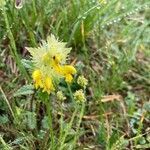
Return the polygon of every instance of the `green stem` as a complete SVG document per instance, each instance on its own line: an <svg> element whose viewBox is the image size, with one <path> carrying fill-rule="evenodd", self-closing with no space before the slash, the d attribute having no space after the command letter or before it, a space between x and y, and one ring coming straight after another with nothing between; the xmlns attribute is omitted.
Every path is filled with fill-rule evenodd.
<svg viewBox="0 0 150 150"><path fill-rule="evenodd" d="M9 146L4 140L0 134L0 141L3 146L4 150L12 150L11 146L10 148Z"/></svg>
<svg viewBox="0 0 150 150"><path fill-rule="evenodd" d="M14 120L16 120L15 115L12 109L8 99L7 98L4 92L1 87L0 85L0 90L2 94L2 95L4 98L4 99L6 102L11 113Z"/></svg>
<svg viewBox="0 0 150 150"><path fill-rule="evenodd" d="M79 120L77 126L75 138L74 138L72 146L75 146L77 139L78 141L79 135L79 131L82 120L83 114L84 116L85 103L83 102L81 107L81 111L79 116Z"/></svg>
<svg viewBox="0 0 150 150"><path fill-rule="evenodd" d="M36 6L35 1L36 0L32 0L33 10L35 17L37 16Z"/></svg>
<svg viewBox="0 0 150 150"><path fill-rule="evenodd" d="M60 142L63 134L63 110L62 106L60 106L61 112L60 125L60 131L59 140Z"/></svg>
<svg viewBox="0 0 150 150"><path fill-rule="evenodd" d="M73 94L69 84L67 82L67 86L69 91L70 97L73 103L74 101Z"/></svg>
<svg viewBox="0 0 150 150"><path fill-rule="evenodd" d="M10 44L13 51L13 53L14 59L15 59L18 66L22 74L26 76L27 80L30 81L30 79L24 67L21 62L20 57L17 52L17 50L14 37L11 31L10 27L9 22L5 8L3 10L3 14L2 12L5 21L6 27L8 33L8 37L10 40Z"/></svg>
<svg viewBox="0 0 150 150"><path fill-rule="evenodd" d="M54 147L54 135L52 123L52 104L49 100L49 94L46 99L46 104L45 102L46 106L46 109L48 117L48 121L50 134L51 144L51 149L55 148Z"/></svg>
<svg viewBox="0 0 150 150"><path fill-rule="evenodd" d="M72 116L71 120L66 128L64 135L62 138L61 140L60 138L61 142L59 150L62 150L64 147L64 143L67 136L70 131L71 128L75 117L78 110L77 108L76 108Z"/></svg>

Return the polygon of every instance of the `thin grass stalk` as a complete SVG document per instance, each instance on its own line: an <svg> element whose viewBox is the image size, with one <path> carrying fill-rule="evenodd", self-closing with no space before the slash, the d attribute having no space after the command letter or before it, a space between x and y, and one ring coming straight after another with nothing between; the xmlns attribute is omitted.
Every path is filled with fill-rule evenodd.
<svg viewBox="0 0 150 150"><path fill-rule="evenodd" d="M5 101L7 104L12 116L14 119L15 121L16 119L15 120L15 115L8 100L4 92L1 87L0 85L0 90L3 96Z"/></svg>
<svg viewBox="0 0 150 150"><path fill-rule="evenodd" d="M14 58L15 59L20 71L21 71L22 75L23 75L28 79L26 80L30 81L30 79L24 67L21 62L19 55L18 55L16 46L15 42L14 37L11 31L8 18L7 16L6 9L4 8L2 13L3 15L6 26L6 28L8 32L8 37L10 40L10 44L12 48L13 52Z"/></svg>
<svg viewBox="0 0 150 150"><path fill-rule="evenodd" d="M63 135L63 110L62 106L60 106L61 108L61 112L60 125L60 131L59 136L59 140L60 142Z"/></svg>
<svg viewBox="0 0 150 150"><path fill-rule="evenodd" d="M0 144L1 142L4 147L4 150L12 150L12 149L4 140L0 134Z"/></svg>
<svg viewBox="0 0 150 150"><path fill-rule="evenodd" d="M82 102L81 111L79 116L79 120L77 126L76 133L75 137L73 141L73 144L72 144L75 149L75 147L76 143L79 137L79 131L82 120L84 113L85 108L85 104L86 103Z"/></svg>
<svg viewBox="0 0 150 150"><path fill-rule="evenodd" d="M29 23L28 18L29 20L29 17L27 13L28 11L26 7L25 6L25 11L23 11L20 13L22 18L22 22L27 31L28 34L30 38L29 38L32 45L33 46L37 46L37 45L33 31L33 30L30 24Z"/></svg>
<svg viewBox="0 0 150 150"><path fill-rule="evenodd" d="M33 10L35 16L37 16L37 12L36 7L35 0L32 0Z"/></svg>
<svg viewBox="0 0 150 150"><path fill-rule="evenodd" d="M65 131L64 136L60 139L61 141L59 150L62 150L64 147L64 143L67 136L72 126L73 122L78 110L79 109L75 108L75 112L74 110L70 123L69 121L69 125L68 125L66 130Z"/></svg>

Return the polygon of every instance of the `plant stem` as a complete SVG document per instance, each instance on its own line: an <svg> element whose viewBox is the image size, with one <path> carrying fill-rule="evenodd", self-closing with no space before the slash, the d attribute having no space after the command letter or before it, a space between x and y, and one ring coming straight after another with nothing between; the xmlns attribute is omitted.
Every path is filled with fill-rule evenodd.
<svg viewBox="0 0 150 150"><path fill-rule="evenodd" d="M71 120L66 128L64 135L62 138L61 140L60 138L61 142L59 150L62 150L63 149L65 140L71 128L75 117L78 110L77 107L73 113Z"/></svg>
<svg viewBox="0 0 150 150"><path fill-rule="evenodd" d="M70 97L73 103L74 101L73 94L69 84L67 82L67 86L69 91Z"/></svg>
<svg viewBox="0 0 150 150"><path fill-rule="evenodd" d="M33 10L35 18L37 15L36 7L35 0L32 0Z"/></svg>
<svg viewBox="0 0 150 150"><path fill-rule="evenodd" d="M46 103L46 109L48 117L48 121L50 134L51 142L51 150L54 148L54 135L52 123L52 104L49 100L49 96L48 94L46 101L45 105Z"/></svg>
<svg viewBox="0 0 150 150"><path fill-rule="evenodd" d="M4 140L0 134L0 144L1 142L4 147L2 147L6 150L12 150L12 149Z"/></svg>
<svg viewBox="0 0 150 150"><path fill-rule="evenodd" d="M4 92L1 87L0 85L0 90L4 98L4 99L6 102L11 113L13 118L15 119L13 120L16 120L15 117L14 113L8 100Z"/></svg>
<svg viewBox="0 0 150 150"><path fill-rule="evenodd" d="M62 106L60 106L61 112L60 125L60 131L59 135L60 133L59 140L60 142L63 134L63 118L64 120L63 115L63 110Z"/></svg>
<svg viewBox="0 0 150 150"><path fill-rule="evenodd" d="M74 138L72 146L75 146L77 140L79 136L79 131L82 119L83 115L84 115L85 103L83 102L81 107L81 111L79 116L79 120L77 126L75 138Z"/></svg>

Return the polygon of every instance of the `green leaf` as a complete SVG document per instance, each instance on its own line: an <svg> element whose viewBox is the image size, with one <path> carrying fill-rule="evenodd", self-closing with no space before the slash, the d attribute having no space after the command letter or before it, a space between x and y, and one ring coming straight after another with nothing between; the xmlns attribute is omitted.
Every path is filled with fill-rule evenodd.
<svg viewBox="0 0 150 150"><path fill-rule="evenodd" d="M28 122L26 122L29 128L31 129L35 129L36 127L36 114L33 112L26 112L26 118L27 116L26 120L27 119L26 121Z"/></svg>
<svg viewBox="0 0 150 150"><path fill-rule="evenodd" d="M145 110L149 112L150 112L150 102L145 102L144 107Z"/></svg>
<svg viewBox="0 0 150 150"><path fill-rule="evenodd" d="M21 61L24 67L28 69L32 69L33 68L33 64L30 60L22 59Z"/></svg>
<svg viewBox="0 0 150 150"><path fill-rule="evenodd" d="M43 120L42 121L42 127L45 129L49 129L48 118L48 116L44 116Z"/></svg>
<svg viewBox="0 0 150 150"><path fill-rule="evenodd" d="M33 94L34 93L34 89L33 85L27 85L23 86L14 93L14 95L15 97L23 95Z"/></svg>
<svg viewBox="0 0 150 150"><path fill-rule="evenodd" d="M9 121L7 116L6 115L2 115L2 117L0 114L0 124L4 124L8 122Z"/></svg>

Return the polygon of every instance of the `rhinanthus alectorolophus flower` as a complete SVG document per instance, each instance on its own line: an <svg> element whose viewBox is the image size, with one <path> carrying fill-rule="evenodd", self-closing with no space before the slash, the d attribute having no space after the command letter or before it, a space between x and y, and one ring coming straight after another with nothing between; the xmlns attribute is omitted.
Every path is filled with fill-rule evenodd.
<svg viewBox="0 0 150 150"><path fill-rule="evenodd" d="M44 89L41 91L45 92L45 91L49 94L53 91L55 90L55 85L59 82L61 78L65 78L65 81L69 83L71 83L73 79L73 75L76 73L76 69L71 65L67 65L66 62L69 52L70 54L71 48L66 48L66 43L58 41L58 39L56 39L54 35L50 35L52 36L48 36L46 41L42 41L42 43L39 47L35 48L28 47L26 48L30 53L32 57L32 61L34 65L34 69L32 73L32 76L36 90L38 88Z"/></svg>
<svg viewBox="0 0 150 150"><path fill-rule="evenodd" d="M77 82L79 85L85 88L86 88L87 84L88 84L88 80L82 75L78 77Z"/></svg>
<svg viewBox="0 0 150 150"><path fill-rule="evenodd" d="M78 90L73 94L74 98L77 103L81 103L86 101L86 98L83 90L81 89L79 90Z"/></svg>

